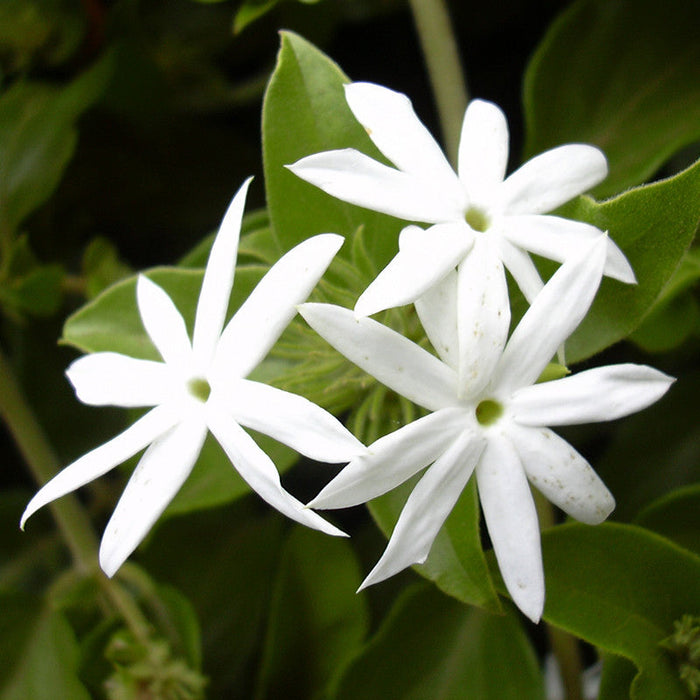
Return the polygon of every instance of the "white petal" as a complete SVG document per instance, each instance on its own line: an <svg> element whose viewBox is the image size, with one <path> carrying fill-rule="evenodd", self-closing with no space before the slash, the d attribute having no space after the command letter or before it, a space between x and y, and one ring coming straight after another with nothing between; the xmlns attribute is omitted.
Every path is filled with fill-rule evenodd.
<svg viewBox="0 0 700 700"><path fill-rule="evenodd" d="M191 365L192 357L191 346L184 319L164 290L144 276L140 274L137 284L137 302L142 321L149 336L165 362L181 370L187 369Z"/></svg>
<svg viewBox="0 0 700 700"><path fill-rule="evenodd" d="M514 244L529 251L550 259L562 262L572 256L581 254L597 236L605 235L599 229L589 224L553 216L540 215L503 216L502 223L502 233ZM632 283L636 281L634 273L625 255L611 239L607 237L607 256L603 274L626 283Z"/></svg>
<svg viewBox="0 0 700 700"><path fill-rule="evenodd" d="M466 422L463 409L443 409L413 422L379 439L367 448L367 453L354 458L308 505L314 508L329 509L351 507L368 501L389 491L405 481L439 457L445 450L445 446L455 439L465 428Z"/></svg>
<svg viewBox="0 0 700 700"><path fill-rule="evenodd" d="M111 405L125 407L153 406L166 400L174 391L173 385L176 380L171 369L164 363L138 359L111 352L102 352L87 355L73 362L66 371L66 375L72 384L80 401L92 405Z"/></svg>
<svg viewBox="0 0 700 700"><path fill-rule="evenodd" d="M119 435L83 456L62 470L41 488L30 501L22 515L20 527L24 528L25 521L41 507L58 498L79 488L102 475L141 450L172 427L177 422L179 417L165 407L159 406L150 411Z"/></svg>
<svg viewBox="0 0 700 700"><path fill-rule="evenodd" d="M509 214L538 214L548 212L583 193L602 181L607 176L607 162L603 153L593 146L581 144L568 144L553 149L539 155L527 162L505 180L499 192L500 205L503 211Z"/></svg>
<svg viewBox="0 0 700 700"><path fill-rule="evenodd" d="M300 305L299 312L313 329L343 355L382 383L415 403L431 410L436 410L456 405L456 373L433 355L401 335L369 318L357 318L352 311L334 305L313 303Z"/></svg>
<svg viewBox="0 0 700 700"><path fill-rule="evenodd" d="M193 336L192 346L198 368L203 372L209 366L225 322L231 290L233 286L240 230L247 192L252 178L248 178L243 184L233 199L228 208L212 245L207 264L198 301Z"/></svg>
<svg viewBox="0 0 700 700"><path fill-rule="evenodd" d="M472 474L474 467L484 448L484 439L471 430L463 430L457 438L444 449L443 453L421 478L405 504L386 549L380 560L363 582L360 589L387 579L410 565L424 563L439 531L455 504Z"/></svg>
<svg viewBox="0 0 700 700"><path fill-rule="evenodd" d="M225 328L217 349L214 368L214 376L226 376L245 377L267 354L296 313L296 306L306 299L343 243L343 238L335 234L321 234L306 240L289 251L273 265L239 309Z"/></svg>
<svg viewBox="0 0 700 700"><path fill-rule="evenodd" d="M619 364L591 369L560 379L522 388L514 393L511 404L513 418L523 425L545 426L569 425L613 420L644 409L663 396L675 380L671 377L651 367L633 364Z"/></svg>
<svg viewBox="0 0 700 700"><path fill-rule="evenodd" d="M512 599L522 612L534 622L538 622L542 613L544 602L544 579L539 528L535 506L526 477L514 447L503 433L499 434L492 430L476 470L479 495L488 530L503 579Z"/></svg>
<svg viewBox="0 0 700 700"><path fill-rule="evenodd" d="M507 337L510 321L510 308L505 273L499 257L487 238L479 237L467 258L458 267L458 327L459 349L459 389L461 397L469 397L478 394L490 380L494 369L500 359Z"/></svg>
<svg viewBox="0 0 700 700"><path fill-rule="evenodd" d="M543 282L536 267L527 252L517 247L502 236L498 242L501 259L504 265L509 271L527 301L531 304L544 286Z"/></svg>
<svg viewBox="0 0 700 700"><path fill-rule="evenodd" d="M582 320L591 305L601 279L606 253L606 239L600 236L582 257L573 257L560 266L536 298L509 339L494 377L494 384L501 392L501 398L515 389L533 384L559 347L569 336Z"/></svg>
<svg viewBox="0 0 700 700"><path fill-rule="evenodd" d="M258 495L281 513L300 523L331 535L346 536L343 532L320 517L283 489L275 465L248 434L231 418L217 410L210 410L208 420L209 428L216 438L241 476Z"/></svg>
<svg viewBox="0 0 700 700"><path fill-rule="evenodd" d="M428 338L441 359L452 368L456 370L458 366L457 303L457 270L451 270L442 280L433 286L417 299L414 303L417 314Z"/></svg>
<svg viewBox="0 0 700 700"><path fill-rule="evenodd" d="M287 167L299 177L321 189L328 194L352 204L407 220L434 223L463 220L467 202L464 193L458 198L439 186L427 173L422 177L387 166L353 149L344 149L324 152L308 156Z"/></svg>
<svg viewBox="0 0 700 700"><path fill-rule="evenodd" d="M470 102L463 120L458 157L459 165L458 170L460 179L467 189L470 200L488 201L492 189L503 181L507 166L509 147L509 139L508 128L505 116L498 106L490 102L477 99Z"/></svg>
<svg viewBox="0 0 700 700"><path fill-rule="evenodd" d="M381 152L400 170L415 175L428 182L433 181L441 188L456 190L457 197L461 196L461 188L456 175L445 157L441 148L417 116L408 97L403 94L375 84L362 82L356 82L345 86L346 99L355 117L365 128L369 136Z"/></svg>
<svg viewBox="0 0 700 700"><path fill-rule="evenodd" d="M402 230L399 240L399 252L358 299L355 308L355 313L360 316L368 316L385 309L392 308L413 302L420 296L443 279L465 256L473 244L473 235L465 224L444 224L433 226L426 231L412 225Z"/></svg>
<svg viewBox="0 0 700 700"><path fill-rule="evenodd" d="M184 421L156 440L144 454L132 475L106 527L101 544L99 555L100 564L106 575L112 577L143 539L178 491L190 473L196 461L207 433L206 424L201 419Z"/></svg>
<svg viewBox="0 0 700 700"><path fill-rule="evenodd" d="M594 525L606 519L615 506L614 498L590 465L574 448L548 428L533 428L511 425L507 431L514 444L530 482L547 498L570 516L584 523Z"/></svg>
<svg viewBox="0 0 700 700"><path fill-rule="evenodd" d="M303 397L255 381L241 380L232 385L233 393L228 396L212 396L212 400L218 400L227 407L236 421L242 425L270 436L313 460L332 463L348 461L358 455L366 452L366 448L331 414Z"/></svg>

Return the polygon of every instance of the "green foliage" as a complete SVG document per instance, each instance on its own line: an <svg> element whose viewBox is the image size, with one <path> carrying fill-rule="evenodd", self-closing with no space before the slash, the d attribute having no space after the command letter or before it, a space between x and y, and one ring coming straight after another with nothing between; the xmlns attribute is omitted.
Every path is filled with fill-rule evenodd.
<svg viewBox="0 0 700 700"><path fill-rule="evenodd" d="M536 700L544 698L544 688L535 653L517 618L511 613L496 615L463 605L427 586L413 586L403 592L377 632L367 643L362 651L343 672L332 695L336 700L353 700L360 697L369 700L390 698L398 700L424 698L443 700L468 698L472 700Z"/></svg>
<svg viewBox="0 0 700 700"><path fill-rule="evenodd" d="M236 35L244 30L247 26L266 14L279 4L283 0L244 0L237 12L234 21L233 30ZM304 4L315 4L321 0L296 0ZM211 0L198 0L206 2Z"/></svg>
<svg viewBox="0 0 700 700"><path fill-rule="evenodd" d="M577 0L553 24L535 54L525 74L524 96L528 138L524 154L528 157L563 143L576 142L592 143L603 149L609 161L610 175L595 191L600 196L610 196L647 179L684 146L700 139L700 82L697 77L697 67L700 62L700 45L697 40L697 28L700 24L700 3L677 0L661 3L654 0Z"/></svg>

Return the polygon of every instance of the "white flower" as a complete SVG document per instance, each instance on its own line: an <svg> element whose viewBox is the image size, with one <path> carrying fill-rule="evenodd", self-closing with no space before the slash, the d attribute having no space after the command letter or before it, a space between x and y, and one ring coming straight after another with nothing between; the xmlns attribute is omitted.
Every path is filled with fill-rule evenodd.
<svg viewBox="0 0 700 700"><path fill-rule="evenodd" d="M535 383L554 353L586 314L601 279L607 243L600 237L582 257L565 262L545 286L507 341L509 313L494 320L489 304L477 306L474 333L485 337L476 347L475 367L466 384L461 384L448 356L445 362L370 318L358 318L349 310L325 304L303 304L298 309L307 322L336 349L381 382L432 413L370 444L367 454L356 457L310 502L309 507L338 508L359 504L383 494L430 465L408 499L382 558L364 581L363 587L385 579L410 565L424 562L439 530L474 471L486 523L507 589L520 609L535 622L540 619L544 602L544 585L538 522L528 480L555 504L576 519L594 525L604 520L614 507L614 499L587 462L572 447L547 427L615 419L646 407L665 393L673 379L649 367L629 364L601 367L547 383ZM454 346L454 324L432 323L428 334L435 346ZM424 311L438 320L444 312L443 305L433 298Z"/></svg>
<svg viewBox="0 0 700 700"><path fill-rule="evenodd" d="M144 327L164 362L149 361L103 351L76 360L66 372L80 400L87 404L129 407L154 407L121 434L72 463L41 488L28 505L21 519L21 527L37 509L98 477L146 447L104 532L99 555L102 569L111 577L144 537L182 485L195 464L208 431L214 435L243 479L268 503L292 519L332 535L344 534L283 490L276 467L241 426L260 431L319 461L344 462L366 449L330 414L304 398L245 378L264 357L295 314L295 306L306 298L342 244L342 237L332 234L317 235L292 249L272 267L224 328L226 313L234 276L241 221L249 179L233 199L213 244L205 272L197 308L192 343L188 336L184 320L165 291L142 275L137 282L137 303Z"/></svg>
<svg viewBox="0 0 700 700"><path fill-rule="evenodd" d="M487 244L489 272L505 264L530 303L541 289L543 283L527 251L561 262L580 251L603 232L591 225L545 214L599 183L607 175L607 163L602 151L590 145L574 144L561 146L535 157L504 180L508 156L508 130L504 114L494 103L473 99L465 113L458 155L458 174L452 169L437 143L417 117L407 96L372 83L352 83L345 87L346 99L355 117L364 126L373 142L396 168L389 167L351 148L314 154L288 166L292 172L338 199L407 220L434 224L426 231L413 225L400 234L398 254L359 298L354 311L362 316L415 301L459 266L459 315L460 337L470 332L472 318L463 308L464 286L478 292L483 286L485 272L478 266L459 264L468 259L476 240ZM622 251L608 238L605 274L627 283L635 282L634 274Z"/></svg>

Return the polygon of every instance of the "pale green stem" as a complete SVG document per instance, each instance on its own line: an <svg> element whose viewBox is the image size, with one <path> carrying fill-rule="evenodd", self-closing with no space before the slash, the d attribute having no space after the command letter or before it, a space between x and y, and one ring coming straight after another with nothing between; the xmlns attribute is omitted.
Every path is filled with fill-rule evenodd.
<svg viewBox="0 0 700 700"><path fill-rule="evenodd" d="M582 667L578 642L574 636L563 630L545 622L547 632L553 653L558 663L563 682L566 700L584 700L582 684ZM546 529L555 525L554 509L550 502L543 497L539 492L534 492L535 502L541 529Z"/></svg>
<svg viewBox="0 0 700 700"><path fill-rule="evenodd" d="M417 32L426 64L440 121L446 152L451 163L456 165L462 123L468 100L468 93L466 79L461 66L458 48L445 0L409 0Z"/></svg>
<svg viewBox="0 0 700 700"><path fill-rule="evenodd" d="M112 606L122 617L135 636L145 642L149 636L149 624L134 601L117 582L110 580L100 571L97 561L97 539L89 519L75 497L69 494L49 504L50 508L79 572L83 575L93 575ZM42 485L54 476L60 465L46 435L29 405L15 376L13 369L4 354L0 350L0 415L8 428L37 483Z"/></svg>

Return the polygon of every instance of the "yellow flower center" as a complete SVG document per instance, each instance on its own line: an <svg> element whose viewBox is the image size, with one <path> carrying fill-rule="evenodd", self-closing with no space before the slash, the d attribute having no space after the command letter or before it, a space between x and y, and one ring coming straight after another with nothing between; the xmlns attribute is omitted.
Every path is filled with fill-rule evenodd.
<svg viewBox="0 0 700 700"><path fill-rule="evenodd" d="M499 403L490 399L486 399L479 403L475 411L477 420L482 426L488 426L493 424L500 418L503 413L503 406Z"/></svg>
<svg viewBox="0 0 700 700"><path fill-rule="evenodd" d="M465 221L472 229L478 232L483 232L487 231L491 224L490 220L486 213L480 209L475 207L469 207L465 215Z"/></svg>
<svg viewBox="0 0 700 700"><path fill-rule="evenodd" d="M203 378L193 378L188 383L187 387L191 395L202 402L206 402L210 396L211 390L209 382Z"/></svg>

